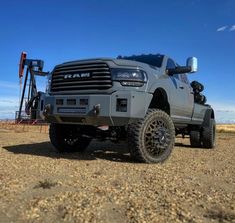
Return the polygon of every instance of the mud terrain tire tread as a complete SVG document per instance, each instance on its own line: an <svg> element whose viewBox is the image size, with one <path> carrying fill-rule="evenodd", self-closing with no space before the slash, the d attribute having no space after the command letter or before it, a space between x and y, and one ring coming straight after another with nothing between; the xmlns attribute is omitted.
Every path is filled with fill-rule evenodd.
<svg viewBox="0 0 235 223"><path fill-rule="evenodd" d="M172 120L169 115L165 112L161 110L157 109L148 109L147 114L146 112L145 118L141 119L140 119L134 123L130 124L128 127L127 135L128 145L130 152L131 156L136 160L140 162L151 163L157 163L165 161L169 156L171 153L174 146L175 140L175 128ZM169 145L166 149L163 154L158 157L154 157L149 154L146 149L144 140L145 138L145 131L150 123L155 119L159 118L163 120L167 126L170 134L170 141Z"/></svg>
<svg viewBox="0 0 235 223"><path fill-rule="evenodd" d="M194 130L190 131L190 143L192 147L201 147L201 135L200 131L197 131Z"/></svg>
<svg viewBox="0 0 235 223"><path fill-rule="evenodd" d="M203 126L202 137L202 144L204 148L206 148L211 149L215 147L215 137L216 133L215 126L215 121L214 119L210 119L209 124L208 126L204 127Z"/></svg>

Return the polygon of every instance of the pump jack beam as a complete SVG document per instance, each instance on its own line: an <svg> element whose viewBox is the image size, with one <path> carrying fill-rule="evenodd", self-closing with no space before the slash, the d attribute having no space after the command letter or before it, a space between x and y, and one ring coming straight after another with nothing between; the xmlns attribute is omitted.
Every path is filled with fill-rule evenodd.
<svg viewBox="0 0 235 223"><path fill-rule="evenodd" d="M39 95L37 91L35 76L35 75L40 76L47 76L49 72L42 72L44 63L43 60L33 59L26 59L27 55L25 52L22 52L21 55L19 67L19 78L23 78L24 70L25 65L27 67L26 74L24 82L23 90L21 98L19 111L18 116L18 120L20 120L22 111L24 98L27 85L27 83L30 73L30 81L28 95L28 101L32 107L33 102L38 96Z"/></svg>

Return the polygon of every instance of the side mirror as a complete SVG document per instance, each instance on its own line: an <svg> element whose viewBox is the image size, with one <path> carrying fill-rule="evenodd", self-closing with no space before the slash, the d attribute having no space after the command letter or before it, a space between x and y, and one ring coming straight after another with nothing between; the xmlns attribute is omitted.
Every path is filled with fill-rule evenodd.
<svg viewBox="0 0 235 223"><path fill-rule="evenodd" d="M187 65L186 66L191 68L191 72L190 70L191 73L197 72L198 68L198 62L196 57L190 57L187 59L187 63L186 61Z"/></svg>

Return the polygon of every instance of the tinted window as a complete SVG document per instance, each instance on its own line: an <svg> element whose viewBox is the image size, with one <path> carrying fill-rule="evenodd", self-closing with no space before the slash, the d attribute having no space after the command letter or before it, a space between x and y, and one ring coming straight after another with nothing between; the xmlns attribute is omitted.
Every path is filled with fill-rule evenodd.
<svg viewBox="0 0 235 223"><path fill-rule="evenodd" d="M148 64L151 66L157 67L161 67L162 66L163 56L163 55L158 54L154 55L150 54L151 55L140 55L134 56L136 55L127 57L118 56L117 59L121 59L132 60Z"/></svg>
<svg viewBox="0 0 235 223"><path fill-rule="evenodd" d="M185 84L189 84L188 78L187 78L186 74L181 74L180 77L182 82L187 83Z"/></svg>
<svg viewBox="0 0 235 223"><path fill-rule="evenodd" d="M176 65L175 67L175 63L172 59L168 59L166 69L175 69Z"/></svg>

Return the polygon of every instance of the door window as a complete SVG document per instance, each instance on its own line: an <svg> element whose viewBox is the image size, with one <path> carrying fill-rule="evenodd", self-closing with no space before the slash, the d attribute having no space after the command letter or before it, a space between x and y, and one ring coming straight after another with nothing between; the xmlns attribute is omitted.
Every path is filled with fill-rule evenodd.
<svg viewBox="0 0 235 223"><path fill-rule="evenodd" d="M181 81L186 84L189 85L189 82L187 77L186 74L181 74L180 77Z"/></svg>
<svg viewBox="0 0 235 223"><path fill-rule="evenodd" d="M166 69L175 69L176 66L174 61L172 59L168 59Z"/></svg>

